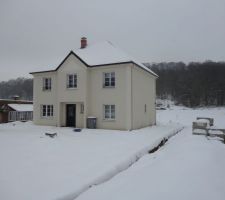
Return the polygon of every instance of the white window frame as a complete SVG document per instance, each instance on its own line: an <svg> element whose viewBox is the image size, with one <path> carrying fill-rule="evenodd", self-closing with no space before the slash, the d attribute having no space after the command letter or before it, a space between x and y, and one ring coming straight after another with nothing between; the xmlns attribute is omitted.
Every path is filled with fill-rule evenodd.
<svg viewBox="0 0 225 200"><path fill-rule="evenodd" d="M115 72L103 72L103 88L115 88L116 83ZM112 80L114 77L114 84L113 86L113 81ZM108 84L110 85L106 85L106 82L110 83ZM107 82L106 79L109 79Z"/></svg>
<svg viewBox="0 0 225 200"><path fill-rule="evenodd" d="M33 111L9 111L8 120L11 121L26 121L33 120Z"/></svg>
<svg viewBox="0 0 225 200"><path fill-rule="evenodd" d="M43 80L43 91L51 91L52 81L50 77L44 77Z"/></svg>
<svg viewBox="0 0 225 200"><path fill-rule="evenodd" d="M54 115L54 109L53 105L41 105L41 117L44 118L52 118Z"/></svg>
<svg viewBox="0 0 225 200"><path fill-rule="evenodd" d="M76 89L77 87L77 74L75 73L71 74L67 74L67 89ZM70 85L70 78L72 75L72 85Z"/></svg>
<svg viewBox="0 0 225 200"><path fill-rule="evenodd" d="M103 119L106 120L115 120L116 118L116 106L114 105L103 105ZM106 114L106 109L108 109L108 117Z"/></svg>

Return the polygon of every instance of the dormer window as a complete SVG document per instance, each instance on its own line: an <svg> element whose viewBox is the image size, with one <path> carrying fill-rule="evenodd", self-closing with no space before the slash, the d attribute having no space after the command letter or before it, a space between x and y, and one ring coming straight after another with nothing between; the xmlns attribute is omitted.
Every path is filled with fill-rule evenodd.
<svg viewBox="0 0 225 200"><path fill-rule="evenodd" d="M67 77L67 88L77 88L77 74L68 74Z"/></svg>
<svg viewBox="0 0 225 200"><path fill-rule="evenodd" d="M104 76L103 81L104 81L103 86L105 88L114 88L115 86L115 72L111 72L107 73L109 72L103 74L103 78Z"/></svg>
<svg viewBox="0 0 225 200"><path fill-rule="evenodd" d="M51 78L43 78L43 91L50 91L51 89Z"/></svg>

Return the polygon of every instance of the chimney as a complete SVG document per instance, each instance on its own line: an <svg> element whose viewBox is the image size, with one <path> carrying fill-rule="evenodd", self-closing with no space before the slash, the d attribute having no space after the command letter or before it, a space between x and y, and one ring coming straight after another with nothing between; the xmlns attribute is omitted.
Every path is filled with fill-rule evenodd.
<svg viewBox="0 0 225 200"><path fill-rule="evenodd" d="M87 38L86 37L82 37L81 40L81 49L86 48L87 44Z"/></svg>

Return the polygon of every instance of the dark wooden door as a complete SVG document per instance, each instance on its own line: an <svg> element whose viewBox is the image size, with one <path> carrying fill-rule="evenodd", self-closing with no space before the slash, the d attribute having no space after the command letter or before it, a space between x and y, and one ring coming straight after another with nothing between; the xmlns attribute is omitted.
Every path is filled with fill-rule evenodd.
<svg viewBox="0 0 225 200"><path fill-rule="evenodd" d="M76 125L76 105L74 104L67 104L66 107L66 126L71 127L75 127Z"/></svg>

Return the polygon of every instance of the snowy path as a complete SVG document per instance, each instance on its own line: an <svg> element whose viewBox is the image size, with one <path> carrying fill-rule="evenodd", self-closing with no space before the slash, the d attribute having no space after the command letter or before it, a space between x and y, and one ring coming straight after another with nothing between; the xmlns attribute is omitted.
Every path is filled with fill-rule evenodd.
<svg viewBox="0 0 225 200"><path fill-rule="evenodd" d="M185 200L195 199L204 200L210 200L214 199L219 200L224 200L225 196L225 176L224 172L225 164L225 145L217 140L207 140L206 137L196 136L191 135L191 128L185 128L182 132L171 138L164 146L154 153L146 155L128 169L107 182L98 186L95 186L78 197L77 200L125 200L123 199L135 200L139 199L144 200L154 199L161 200L167 199L180 200L180 199Z"/></svg>
<svg viewBox="0 0 225 200"><path fill-rule="evenodd" d="M225 145L216 138L208 139L203 136L198 136L192 135L191 123L198 116L213 117L215 120L215 126L224 127L225 113L225 108L194 109L196 110L179 107L175 107L170 110L162 111L158 111L158 122L168 124L176 122L187 126L181 133L172 138L160 149L154 153L145 155L137 162L128 169L119 174L107 182L92 188L78 197L77 200L125 200L123 199L135 200L139 199L144 200L154 199L161 200L167 199L182 200L196 199L203 200L209 200L213 199L220 200L225 200L225 176L224 172L225 164Z"/></svg>
<svg viewBox="0 0 225 200"><path fill-rule="evenodd" d="M13 199L22 200L38 200L73 199L92 185L102 183L128 167L152 148L158 145L162 138L168 137L176 132L180 126L172 124L164 126L158 126L150 127L130 132L122 131L98 130L84 130L80 133L75 133L69 128L59 128L53 127L35 126L29 123L16 123L15 127L11 124L0 125L0 199L9 200ZM58 136L53 139L43 135L46 132L57 132Z"/></svg>
<svg viewBox="0 0 225 200"><path fill-rule="evenodd" d="M168 139L180 132L183 128L181 125L180 127L173 129L175 130L170 131L166 137L160 138L152 144L150 144L144 147L136 152L131 156L127 158L127 159L120 163L110 171L102 175L91 182L83 186L83 188L76 192L63 197L58 200L73 200L77 198L81 195L86 192L93 187L100 185L106 182L111 180L114 177L128 169L134 164L139 161L142 157L149 153L149 151L153 149L159 145L162 141L164 139Z"/></svg>

